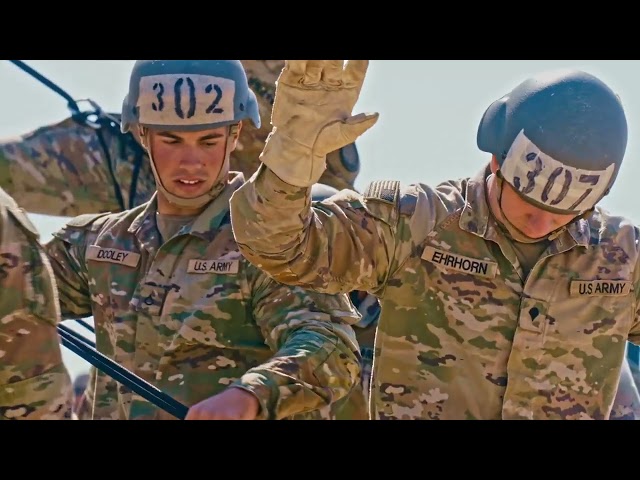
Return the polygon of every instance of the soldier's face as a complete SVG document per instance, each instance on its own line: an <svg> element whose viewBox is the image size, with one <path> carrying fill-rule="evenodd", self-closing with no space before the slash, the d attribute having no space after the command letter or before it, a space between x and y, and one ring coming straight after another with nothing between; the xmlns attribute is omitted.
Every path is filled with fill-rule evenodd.
<svg viewBox="0 0 640 480"><path fill-rule="evenodd" d="M185 198L195 198L211 190L224 163L228 134L228 127L219 128L193 132L171 131L149 131L149 143L157 172L164 186L170 193Z"/></svg>
<svg viewBox="0 0 640 480"><path fill-rule="evenodd" d="M539 208L527 202L519 196L513 188L508 183L503 181L502 184L502 191L501 206L502 212L508 221L522 233L532 239L536 239L548 236L551 233L572 221L576 215L557 214Z"/></svg>

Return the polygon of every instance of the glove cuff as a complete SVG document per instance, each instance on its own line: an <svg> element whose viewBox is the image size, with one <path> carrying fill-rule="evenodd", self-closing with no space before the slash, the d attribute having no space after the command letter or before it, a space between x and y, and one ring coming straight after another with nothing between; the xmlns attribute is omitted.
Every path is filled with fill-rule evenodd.
<svg viewBox="0 0 640 480"><path fill-rule="evenodd" d="M312 149L301 144L274 129L268 138L259 159L282 180L291 185L299 187L308 187L318 182L326 168L326 156L314 155Z"/></svg>

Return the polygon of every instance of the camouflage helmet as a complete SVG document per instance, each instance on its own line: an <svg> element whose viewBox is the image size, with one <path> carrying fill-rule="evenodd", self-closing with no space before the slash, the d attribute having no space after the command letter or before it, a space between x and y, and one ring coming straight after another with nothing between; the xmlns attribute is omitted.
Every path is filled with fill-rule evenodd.
<svg viewBox="0 0 640 480"><path fill-rule="evenodd" d="M526 201L552 212L566 214L581 214L593 208L610 190L618 174L626 149L628 132L624 109L618 96L598 78L582 71L565 69L541 73L522 82L509 93L491 104L482 117L477 134L477 144L480 150L494 154L500 167L499 175L513 187Z"/></svg>
<svg viewBox="0 0 640 480"><path fill-rule="evenodd" d="M250 119L255 127L259 128L261 124L258 106L255 94L249 87L245 70L239 60L137 60L134 65L130 77L129 90L123 101L121 130L126 134L134 124L180 131L201 130L235 124L245 119Z"/></svg>

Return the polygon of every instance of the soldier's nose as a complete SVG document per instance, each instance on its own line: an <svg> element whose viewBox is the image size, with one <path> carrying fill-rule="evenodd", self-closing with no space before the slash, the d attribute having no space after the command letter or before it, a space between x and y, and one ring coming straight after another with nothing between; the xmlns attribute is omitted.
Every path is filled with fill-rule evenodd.
<svg viewBox="0 0 640 480"><path fill-rule="evenodd" d="M198 167L202 165L201 161L197 156L193 155L184 155L180 158L179 162L180 166L187 167Z"/></svg>

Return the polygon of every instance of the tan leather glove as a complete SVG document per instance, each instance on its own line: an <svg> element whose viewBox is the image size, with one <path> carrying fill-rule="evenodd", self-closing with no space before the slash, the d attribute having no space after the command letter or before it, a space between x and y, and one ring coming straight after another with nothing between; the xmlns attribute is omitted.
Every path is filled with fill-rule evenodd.
<svg viewBox="0 0 640 480"><path fill-rule="evenodd" d="M260 158L279 178L292 185L303 187L311 186L318 181L325 169L327 154L353 142L378 121L378 113L352 115L352 110L359 97L368 66L368 60L349 60L345 67L343 60L287 60L277 82L271 120L272 128Z"/></svg>

